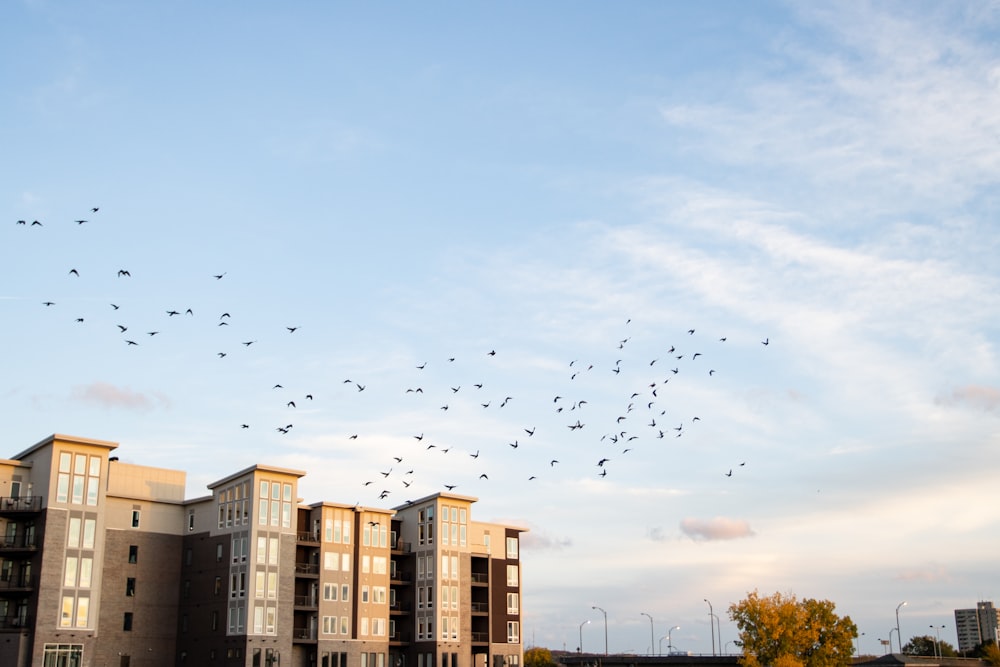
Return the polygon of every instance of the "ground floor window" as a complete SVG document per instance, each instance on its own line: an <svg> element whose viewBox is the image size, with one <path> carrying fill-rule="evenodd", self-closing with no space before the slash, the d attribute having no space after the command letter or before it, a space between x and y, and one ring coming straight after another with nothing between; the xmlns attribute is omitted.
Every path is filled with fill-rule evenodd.
<svg viewBox="0 0 1000 667"><path fill-rule="evenodd" d="M83 644L45 644L43 648L43 667L78 667L82 664Z"/></svg>

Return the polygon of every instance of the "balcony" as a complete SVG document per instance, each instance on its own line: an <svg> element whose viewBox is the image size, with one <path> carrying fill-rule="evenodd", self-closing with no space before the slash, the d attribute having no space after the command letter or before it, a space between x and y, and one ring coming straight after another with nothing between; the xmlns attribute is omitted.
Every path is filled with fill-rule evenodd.
<svg viewBox="0 0 1000 667"><path fill-rule="evenodd" d="M297 576L302 575L309 575L318 576L319 572L319 565L310 563L295 563L295 572Z"/></svg>
<svg viewBox="0 0 1000 667"><path fill-rule="evenodd" d="M489 632L471 632L471 643L489 643Z"/></svg>
<svg viewBox="0 0 1000 667"><path fill-rule="evenodd" d="M303 607L313 609L318 608L318 596L312 595L296 595L294 598L294 607Z"/></svg>
<svg viewBox="0 0 1000 667"><path fill-rule="evenodd" d="M17 533L4 535L0 540L0 552L36 551L38 547L36 534L33 532L18 531Z"/></svg>
<svg viewBox="0 0 1000 667"><path fill-rule="evenodd" d="M0 579L0 595L9 592L29 592L34 589L35 585L34 581L34 577L16 574L7 578Z"/></svg>
<svg viewBox="0 0 1000 667"><path fill-rule="evenodd" d="M320 542L320 538L318 533L308 532L297 532L296 535L297 542L302 543L312 543L318 545Z"/></svg>
<svg viewBox="0 0 1000 667"><path fill-rule="evenodd" d="M407 553L411 552L411 543L401 540L397 540L390 546L390 551L394 552Z"/></svg>
<svg viewBox="0 0 1000 667"><path fill-rule="evenodd" d="M489 602L480 602L474 601L470 604L472 613L489 613Z"/></svg>
<svg viewBox="0 0 1000 667"><path fill-rule="evenodd" d="M0 515L16 514L21 513L39 513L43 508L43 496L31 496L29 497L0 497Z"/></svg>
<svg viewBox="0 0 1000 667"><path fill-rule="evenodd" d="M395 601L389 603L389 607L390 613L409 613L412 608L412 604L408 602Z"/></svg>
<svg viewBox="0 0 1000 667"><path fill-rule="evenodd" d="M31 627L31 619L25 615L20 616L0 617L0 630L18 630Z"/></svg>
<svg viewBox="0 0 1000 667"><path fill-rule="evenodd" d="M478 584L487 585L489 582L489 577L488 573L482 572L471 572L471 580L473 584Z"/></svg>
<svg viewBox="0 0 1000 667"><path fill-rule="evenodd" d="M317 639L317 633L315 628L297 627L292 630L293 641L300 642L315 642Z"/></svg>
<svg viewBox="0 0 1000 667"><path fill-rule="evenodd" d="M390 573L390 583L408 583L413 581L412 573L406 572L395 571Z"/></svg>

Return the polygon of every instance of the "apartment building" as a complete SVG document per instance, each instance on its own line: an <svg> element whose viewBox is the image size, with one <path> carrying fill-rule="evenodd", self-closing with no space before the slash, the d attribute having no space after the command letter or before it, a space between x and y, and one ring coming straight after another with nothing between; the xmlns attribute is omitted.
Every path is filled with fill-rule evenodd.
<svg viewBox="0 0 1000 667"><path fill-rule="evenodd" d="M0 464L0 664L15 667L37 665L66 667L172 665L241 665L258 667L518 667L521 661L519 528L473 521L474 497L438 492L396 508L377 508L323 501L306 505L297 494L304 471L254 464L208 485L209 495L185 499L185 472L124 463L112 454L118 443L54 434Z"/></svg>
<svg viewBox="0 0 1000 667"><path fill-rule="evenodd" d="M978 601L976 608L954 610L959 652L971 651L981 644L988 641L997 643L1000 632L1000 620L996 609L991 601Z"/></svg>

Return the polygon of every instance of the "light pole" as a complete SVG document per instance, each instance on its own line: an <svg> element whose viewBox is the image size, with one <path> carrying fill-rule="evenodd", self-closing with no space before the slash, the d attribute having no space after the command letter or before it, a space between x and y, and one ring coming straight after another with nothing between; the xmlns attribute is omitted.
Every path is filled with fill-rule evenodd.
<svg viewBox="0 0 1000 667"><path fill-rule="evenodd" d="M945 625L938 626L934 625L930 625L929 628L935 629L936 637L935 649L936 653L936 657L940 658L942 657L941 653L940 640L940 634L939 630L945 628Z"/></svg>
<svg viewBox="0 0 1000 667"><path fill-rule="evenodd" d="M597 606L593 606L592 609L602 612L604 619L605 643L605 656L609 655L608 654L608 636L607 615L606 611L601 608Z"/></svg>
<svg viewBox="0 0 1000 667"><path fill-rule="evenodd" d="M899 620L899 611L901 607L906 606L907 602L903 600L896 608L896 620L897 642L900 649L900 653L902 653L902 648L900 627Z"/></svg>
<svg viewBox="0 0 1000 667"><path fill-rule="evenodd" d="M713 607L710 601L706 599L703 600L709 605L710 609L710 629L712 641L712 653L714 657L716 655L715 644L715 628L713 619L715 615Z"/></svg>
<svg viewBox="0 0 1000 667"><path fill-rule="evenodd" d="M860 637L865 635L864 631L856 637L856 653L860 658Z"/></svg>
<svg viewBox="0 0 1000 667"><path fill-rule="evenodd" d="M890 629L889 638L889 651L891 654L892 650L892 633L895 632L897 633L897 643L899 643L898 638L898 629L896 628L892 628Z"/></svg>
<svg viewBox="0 0 1000 667"><path fill-rule="evenodd" d="M668 652L672 653L673 651L672 641L671 636L672 630L676 629L680 629L680 626L674 626L668 630L668 636L667 634L668 642Z"/></svg>
<svg viewBox="0 0 1000 667"><path fill-rule="evenodd" d="M580 624L579 629L579 639L578 652L582 653L582 630L583 626L590 623L590 620L586 620Z"/></svg>
<svg viewBox="0 0 1000 667"><path fill-rule="evenodd" d="M654 635L654 623L653 619L651 615L645 612L641 612L641 615L648 616L650 623L651 642L650 647L650 655L654 655L653 654L655 648Z"/></svg>

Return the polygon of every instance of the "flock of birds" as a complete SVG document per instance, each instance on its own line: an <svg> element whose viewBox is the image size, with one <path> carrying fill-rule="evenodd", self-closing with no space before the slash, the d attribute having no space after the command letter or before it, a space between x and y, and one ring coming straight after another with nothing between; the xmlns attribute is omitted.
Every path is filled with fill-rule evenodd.
<svg viewBox="0 0 1000 667"><path fill-rule="evenodd" d="M449 443L449 428L436 435L422 430L408 434L409 446L398 452L358 483L380 501L408 493L422 473L434 472L439 479L429 485L433 488L462 492L472 485L491 481L487 462L503 453L514 457L531 450L536 456L515 467L524 473L520 480L504 479L505 483L528 483L557 473L567 449L554 449L538 444L562 439L566 432L576 439L571 455L575 463L585 456L592 456L593 476L607 478L615 463L658 441L676 440L697 431L703 419L699 414L676 414L668 402L667 393L678 389L691 374L713 382L719 370L713 366L713 347L727 344L727 335L704 338L696 328L680 329L674 342L664 344L658 357L640 359L631 353L630 319L625 319L623 335L608 343L607 358L584 361L568 358L558 389L551 392L541 413L536 404L530 415L546 414L545 422L511 425L509 433L497 435L489 449L466 450ZM414 363L409 370L400 370L409 379L394 390L383 386L382 390L397 393L408 414L424 411L426 418L418 421L439 426L451 411L506 411L489 422L509 423L525 414L508 407L522 400L517 390L497 391L481 378L465 376L468 382L441 382L443 373L432 374L433 367L459 370L448 377L487 371L503 361L503 352L493 349L481 351L481 364L449 357L439 361ZM121 320L115 325L125 347L138 347L157 336L166 336L172 319L195 319L193 307L163 306L159 324L138 329L130 323L125 305L110 300L103 306ZM256 415L273 414L278 405L286 415L294 415L300 407L318 407L316 388L289 396L282 378L269 384L271 395L278 396L271 410L252 411ZM355 410L372 381L361 378L344 378L328 398L342 409ZM282 439L296 432L296 421L292 417L265 426L256 419L247 419L234 426L244 431L265 429ZM621 387L621 403L595 410L586 388L596 383L604 387ZM369 445L369 434L353 432L341 435L344 448ZM210 315L212 327L227 329L234 320L228 309ZM247 350L260 341L255 335L229 340ZM38 219L15 222L33 232L47 227ZM718 472L727 479L747 463L740 460ZM92 206L87 217L73 219L75 226L87 225L101 210ZM129 267L116 267L113 274L118 281L133 279ZM462 457L465 466L446 465L432 456ZM72 266L65 269L69 280L85 280L85 273ZM233 349L216 349L213 354L220 363L226 362ZM77 326L88 323L87 313L73 313L69 316ZM295 335L300 326L286 323L280 331L285 336ZM59 309L62 305L56 299L40 301L43 308ZM205 276L207 280L219 282L229 275L224 271ZM459 479L440 478L447 471ZM770 339L764 338L759 345L769 347ZM350 405L346 393L355 397ZM428 486L425 480L416 491Z"/></svg>

